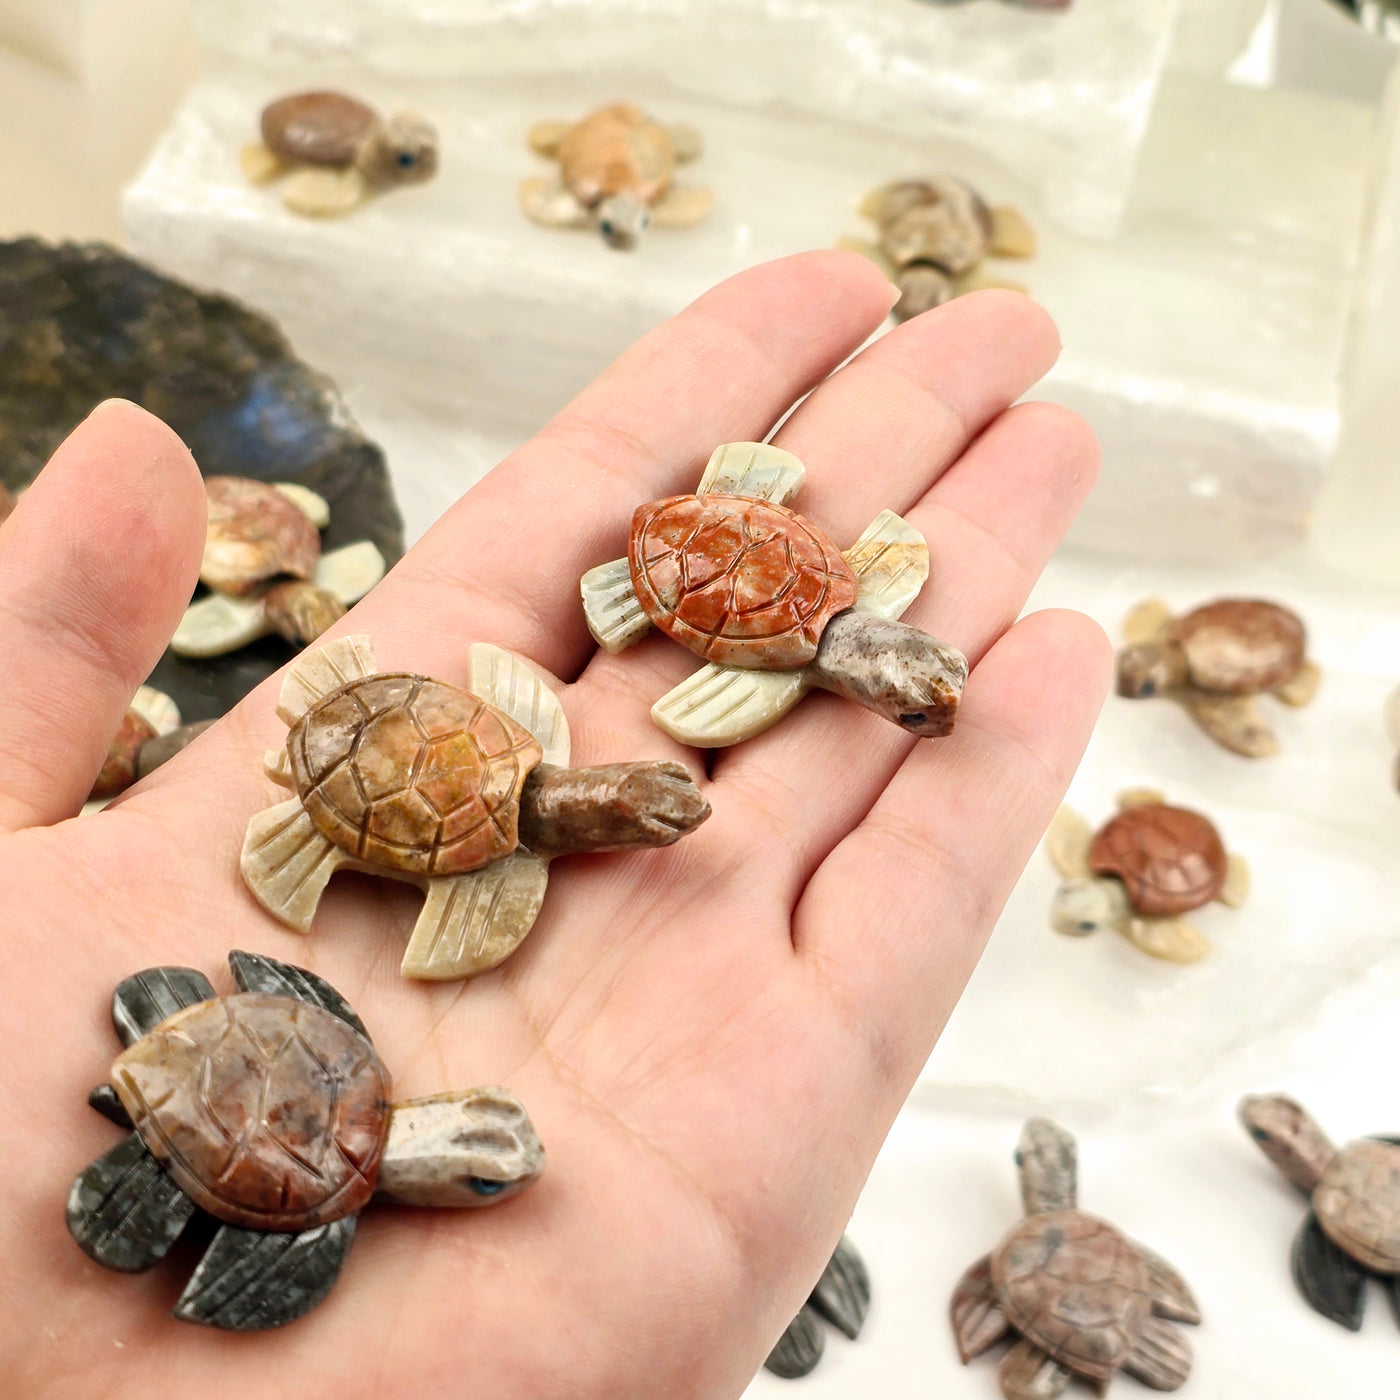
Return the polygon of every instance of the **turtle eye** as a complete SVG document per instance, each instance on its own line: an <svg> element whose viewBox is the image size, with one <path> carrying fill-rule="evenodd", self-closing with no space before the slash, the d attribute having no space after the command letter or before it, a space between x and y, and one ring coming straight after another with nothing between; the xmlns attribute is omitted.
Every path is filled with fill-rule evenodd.
<svg viewBox="0 0 1400 1400"><path fill-rule="evenodd" d="M1082 931L1086 932L1093 932L1095 927L1094 922L1086 920L1080 922L1079 926Z"/></svg>
<svg viewBox="0 0 1400 1400"><path fill-rule="evenodd" d="M600 232L606 238L612 238L616 233L616 229L611 220L605 219L600 222Z"/></svg>
<svg viewBox="0 0 1400 1400"><path fill-rule="evenodd" d="M1157 687L1155 681L1147 680L1142 683L1139 689L1140 696L1147 697L1155 694Z"/></svg>
<svg viewBox="0 0 1400 1400"><path fill-rule="evenodd" d="M467 1184L472 1191L480 1196L487 1197L495 1196L505 1190L509 1183L504 1181L494 1180L477 1177L470 1177Z"/></svg>
<svg viewBox="0 0 1400 1400"><path fill-rule="evenodd" d="M413 153L407 152L400 152L397 156L397 164L402 168L406 169L411 168L416 164L417 158Z"/></svg>

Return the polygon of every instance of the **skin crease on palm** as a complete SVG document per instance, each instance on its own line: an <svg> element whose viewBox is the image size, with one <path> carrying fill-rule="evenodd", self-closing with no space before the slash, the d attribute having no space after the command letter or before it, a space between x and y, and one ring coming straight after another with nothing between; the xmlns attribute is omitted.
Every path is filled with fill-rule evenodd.
<svg viewBox="0 0 1400 1400"><path fill-rule="evenodd" d="M307 937L276 925L243 889L237 863L247 818L278 799L260 757L284 741L273 678L184 753L98 816L73 821L129 696L160 654L193 588L202 544L204 497L193 460L171 432L131 404L103 404L63 445L0 532L0 1056L0 1162L0 1393L18 1400L146 1400L151 1394L306 1400L738 1396L810 1288L847 1222L878 1150L1081 756L1109 683L1110 649L1097 626L1075 613L1041 612L1013 625L1037 576L1095 481L1098 449L1080 419L1048 404L1012 406L1055 361L1059 340L1045 313L1012 292L972 294L901 326L840 367L885 318L894 290L859 256L830 252L801 255L739 274L647 337L453 508L332 634L369 633L380 665L462 683L473 640L512 647L558 676L578 763L677 757L704 783L714 817L671 849L557 861L538 925L508 964L466 985L405 983L396 969L421 896L394 881L338 875ZM501 1207L465 1213L370 1206L336 1288L310 1316L278 1332L237 1336L172 1321L168 1312L197 1256L183 1245L147 1275L119 1276L88 1261L65 1232L63 1205L73 1175L120 1136L83 1102L117 1053L107 1007L117 980L152 963L191 965L231 991L224 957L237 946L315 969L344 993L366 1022L402 1096L502 1082L522 1097L549 1152L542 1181ZM811 390L774 439L809 468L798 506L845 544L884 506L902 511L930 540L933 576L906 619L965 649L974 665L956 735L919 743L850 703L819 693L758 740L710 755L677 747L649 722L649 705L698 663L658 635L616 658L596 652L584 625L577 582L586 567L620 555L635 506L692 488L716 443L763 438Z"/></svg>

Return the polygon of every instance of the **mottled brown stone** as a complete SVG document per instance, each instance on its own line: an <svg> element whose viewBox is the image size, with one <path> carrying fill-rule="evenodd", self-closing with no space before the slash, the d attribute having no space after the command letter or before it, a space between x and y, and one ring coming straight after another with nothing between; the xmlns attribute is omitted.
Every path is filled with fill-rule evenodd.
<svg viewBox="0 0 1400 1400"><path fill-rule="evenodd" d="M1172 917L1201 907L1219 896L1229 872L1229 859L1216 828L1204 816L1188 810L1158 803L1130 806L1118 814L1095 836L1088 858L1093 873L1113 875L1123 882L1134 910L1145 917Z"/></svg>
<svg viewBox="0 0 1400 1400"><path fill-rule="evenodd" d="M173 1015L123 1053L112 1065L111 1081L147 1147L180 1186L202 1208L226 1223L262 1230L297 1231L352 1215L372 1196L388 1125L389 1076L370 1043L338 1016L305 1002L263 993L246 993L198 1003Z"/></svg>
<svg viewBox="0 0 1400 1400"><path fill-rule="evenodd" d="M877 205L881 247L898 269L913 263L929 263L952 275L964 273L987 256L993 229L991 210L972 187L953 177L943 176L924 181L906 181L887 188Z"/></svg>
<svg viewBox="0 0 1400 1400"><path fill-rule="evenodd" d="M634 517L628 557L635 592L651 623L703 659L749 669L792 670L813 661L825 626L835 614L855 604L858 579L835 544L813 524L784 506L753 498L713 494L669 498L640 507Z"/></svg>
<svg viewBox="0 0 1400 1400"><path fill-rule="evenodd" d="M346 613L346 606L333 594L307 579L293 579L273 586L264 596L263 601L268 622L276 633L295 645L307 645L318 638Z"/></svg>
<svg viewBox="0 0 1400 1400"><path fill-rule="evenodd" d="M901 323L947 303L957 294L957 288L952 278L943 270L928 263L912 263L895 272L895 283L901 294L891 313Z"/></svg>
<svg viewBox="0 0 1400 1400"><path fill-rule="evenodd" d="M215 720L204 720L187 725L183 725L167 734L158 735L142 744L137 758L136 773L137 780L143 778L170 760L214 724Z"/></svg>
<svg viewBox="0 0 1400 1400"><path fill-rule="evenodd" d="M261 117L261 133L265 146L284 161L341 167L353 164L367 140L379 129L379 115L366 104L345 94L331 90L296 94L274 101L265 108Z"/></svg>
<svg viewBox="0 0 1400 1400"><path fill-rule="evenodd" d="M1296 676L1306 660L1306 633L1299 617L1279 604L1260 600L1224 599L1194 610L1173 624L1168 635L1184 652L1193 684L1203 689L1231 694L1249 694L1272 690Z"/></svg>
<svg viewBox="0 0 1400 1400"><path fill-rule="evenodd" d="M1389 1275L1400 1273L1400 1147L1388 1142L1361 1139L1345 1146L1328 1162L1311 1200L1319 1221L1326 1234L1353 1259L1374 1272Z"/></svg>
<svg viewBox="0 0 1400 1400"><path fill-rule="evenodd" d="M155 728L135 710L129 709L123 717L119 728L110 745L106 758L90 793L90 799L97 800L113 797L136 781L139 754L143 746L157 736Z"/></svg>
<svg viewBox="0 0 1400 1400"><path fill-rule="evenodd" d="M676 161L676 149L666 129L631 104L619 103L602 108L569 128L560 143L557 152L563 184L586 206L592 206L611 195L628 193L649 204L659 198L672 183Z"/></svg>
<svg viewBox="0 0 1400 1400"><path fill-rule="evenodd" d="M237 595L253 592L266 580L285 575L306 579L313 572L322 550L318 529L301 508L280 491L262 482L236 477L212 477L207 479L208 521L200 579L212 588Z"/></svg>

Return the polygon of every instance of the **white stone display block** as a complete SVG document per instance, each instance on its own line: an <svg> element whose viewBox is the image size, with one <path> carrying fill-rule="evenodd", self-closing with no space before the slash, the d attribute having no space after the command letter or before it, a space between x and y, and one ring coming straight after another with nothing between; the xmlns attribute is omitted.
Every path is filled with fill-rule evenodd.
<svg viewBox="0 0 1400 1400"><path fill-rule="evenodd" d="M903 140L967 142L1034 192L1053 218L1084 234L1107 236L1118 223L1180 0L1077 0L1068 12L1037 11L995 0L950 5L909 0L299 0L201 0L195 14L206 41L228 54L305 78L307 64L332 63L402 79L438 78L466 84L505 77L566 78L585 71L627 91L638 76L663 77L678 90L748 110L801 111L820 119L859 123Z"/></svg>

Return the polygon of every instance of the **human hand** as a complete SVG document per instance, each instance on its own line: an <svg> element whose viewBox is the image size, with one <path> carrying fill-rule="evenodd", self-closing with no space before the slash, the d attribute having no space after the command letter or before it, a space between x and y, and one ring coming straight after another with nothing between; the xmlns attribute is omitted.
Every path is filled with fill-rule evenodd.
<svg viewBox="0 0 1400 1400"><path fill-rule="evenodd" d="M1051 365L1059 347L1047 316L1016 294L979 293L906 323L831 374L885 318L893 290L857 256L816 252L741 273L646 338L456 505L332 634L369 633L380 665L462 682L472 641L494 641L559 675L577 763L679 757L702 783L715 815L673 848L560 861L537 926L507 964L466 984L410 984L397 968L422 895L382 878L337 876L307 937L274 924L243 887L237 864L247 819L275 799L260 758L283 741L274 677L180 755L95 818L74 819L132 691L157 659L191 595L202 545L203 491L192 460L170 431L131 405L104 405L71 435L0 532L0 884L6 936L0 952L0 1161L0 1391L19 1400L147 1400L151 1395L348 1400L738 1395L805 1296L839 1238L878 1150L1079 760L1109 681L1110 652L1097 627L1073 613L1042 613L1011 625L1097 474L1095 443L1075 416L1042 403L1008 408ZM114 984L160 962L200 968L226 993L225 955L236 946L317 970L345 995L367 1024L402 1097L499 1082L521 1096L549 1152L541 1182L496 1210L461 1212L369 1207L337 1288L310 1316L281 1331L238 1336L181 1324L168 1315L194 1261L181 1247L151 1273L121 1277L91 1263L65 1233L62 1206L74 1175L117 1136L83 1101L118 1051L106 1011ZM839 540L853 539L882 506L900 511L928 537L934 570L906 619L965 650L974 666L953 738L918 742L851 703L814 693L782 725L739 747L706 755L678 747L650 723L648 706L696 665L689 653L656 635L620 657L595 651L578 600L580 573L620 554L635 506L692 487L716 443L761 438L815 385L775 438L809 467L800 508Z"/></svg>

